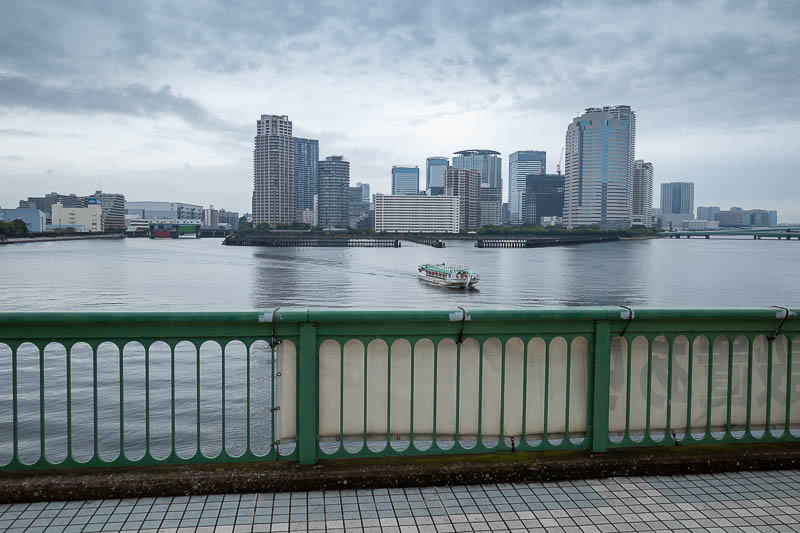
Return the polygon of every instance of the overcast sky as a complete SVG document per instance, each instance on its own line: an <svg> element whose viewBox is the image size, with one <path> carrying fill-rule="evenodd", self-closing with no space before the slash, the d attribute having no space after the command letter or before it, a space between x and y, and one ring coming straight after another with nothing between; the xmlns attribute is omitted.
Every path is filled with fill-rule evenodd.
<svg viewBox="0 0 800 533"><path fill-rule="evenodd" d="M0 1L0 207L16 207L20 199L49 192L88 194L97 189L125 194L128 200L182 201L249 212L252 189L252 151L256 120L262 114L286 114L293 122L295 135L320 139L320 157L339 153L351 162L351 182L371 182L374 192L388 192L392 164L419 164L424 187L424 158L470 148L494 149L503 153L503 177L506 182L509 152L524 149L547 150L549 171L554 173L569 122L586 107L627 103L637 112L636 157L654 163L656 206L661 181L695 181L695 205L779 209L779 222L800 222L800 0L735 1L613 2L564 1L421 2L292 2L97 2Z"/></svg>

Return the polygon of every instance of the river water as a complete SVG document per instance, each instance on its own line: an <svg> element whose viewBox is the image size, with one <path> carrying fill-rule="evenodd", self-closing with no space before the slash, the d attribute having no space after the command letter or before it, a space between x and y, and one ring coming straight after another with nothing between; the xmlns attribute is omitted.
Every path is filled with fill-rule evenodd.
<svg viewBox="0 0 800 533"><path fill-rule="evenodd" d="M221 246L220 239L126 239L15 244L0 247L0 310L221 310L284 307L375 308L522 307L612 305L661 307L796 306L800 303L800 241L733 239L668 239L628 241L536 249L476 249L470 241L451 241L445 250L404 242L402 248L266 248ZM417 264L442 261L466 264L482 276L477 291L458 291L431 286L416 280Z"/></svg>
<svg viewBox="0 0 800 533"><path fill-rule="evenodd" d="M0 310L234 310L281 307L376 308L493 308L610 305L661 307L709 307L800 306L800 242L741 239L642 240L537 249L476 249L469 241L451 241L445 250L404 242L402 248L262 248L221 246L221 239L173 240L126 239L32 243L0 246ZM249 417L252 450L259 454L268 452L273 436L271 377L275 372L267 345L251 346L251 399L247 403L245 363L249 355L245 346L203 346L199 354L187 343L175 348L175 451L190 458L200 446L204 454L215 457L223 447L234 456L245 450ZM170 397L170 352L166 345L150 347L150 413L145 413L143 346L128 345L123 348L124 406L120 402L119 351L112 345L101 345L97 354L97 450L108 461L120 454L120 410L124 410L124 454L140 458L145 452L145 420L150 420L150 454L166 458L172 448ZM44 351L44 375L40 377L38 348L30 345L20 347L17 360L19 458L28 463L40 457L42 440L49 460L60 461L67 455L66 350L58 344ZM92 350L78 344L71 350L72 456L84 462L94 455L94 394ZM482 275L477 290L459 291L427 285L416 278L416 266L422 262L464 263ZM12 429L11 350L0 341L0 466L12 458ZM222 417L222 360L226 365L224 423ZM45 424L41 423L39 397L44 392ZM224 445L221 437L223 422L227 436Z"/></svg>

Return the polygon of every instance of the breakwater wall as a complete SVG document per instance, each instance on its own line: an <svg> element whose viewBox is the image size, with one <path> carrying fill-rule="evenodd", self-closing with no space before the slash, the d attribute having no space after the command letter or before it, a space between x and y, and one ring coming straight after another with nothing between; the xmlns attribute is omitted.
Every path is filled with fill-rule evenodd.
<svg viewBox="0 0 800 533"><path fill-rule="evenodd" d="M222 244L232 246L292 247L340 247L397 248L401 247L400 240L395 238L369 237L309 236L285 236L263 235L233 234L225 238Z"/></svg>
<svg viewBox="0 0 800 533"><path fill-rule="evenodd" d="M502 238L493 238L477 239L475 243L475 247L480 248L534 248L560 246L619 241L621 237L615 236L603 236L599 237L553 237L516 239Z"/></svg>

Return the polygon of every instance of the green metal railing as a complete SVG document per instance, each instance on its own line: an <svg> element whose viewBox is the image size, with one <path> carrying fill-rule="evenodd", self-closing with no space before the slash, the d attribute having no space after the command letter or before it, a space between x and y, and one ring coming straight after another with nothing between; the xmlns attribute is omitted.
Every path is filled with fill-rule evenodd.
<svg viewBox="0 0 800 533"><path fill-rule="evenodd" d="M611 447L790 441L800 440L800 323L794 310L779 308L698 310L667 310L606 307L522 310L342 311L324 310L275 310L217 313L0 313L0 470L40 468L288 460L309 464L323 458L476 453L518 450L589 449L601 452Z"/></svg>

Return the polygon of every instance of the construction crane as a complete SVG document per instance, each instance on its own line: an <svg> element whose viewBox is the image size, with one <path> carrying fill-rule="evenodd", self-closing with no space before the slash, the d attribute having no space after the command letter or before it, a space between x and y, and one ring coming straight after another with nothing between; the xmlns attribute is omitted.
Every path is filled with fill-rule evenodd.
<svg viewBox="0 0 800 533"><path fill-rule="evenodd" d="M561 165L563 157L564 149L563 145L562 148L558 164L557 165L557 174L561 175Z"/></svg>

